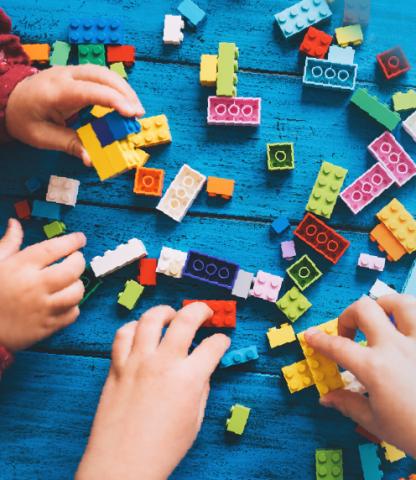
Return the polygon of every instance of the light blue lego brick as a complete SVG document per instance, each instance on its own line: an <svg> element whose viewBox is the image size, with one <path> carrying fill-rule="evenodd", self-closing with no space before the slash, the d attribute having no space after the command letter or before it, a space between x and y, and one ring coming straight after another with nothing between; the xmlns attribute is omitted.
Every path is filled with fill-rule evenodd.
<svg viewBox="0 0 416 480"><path fill-rule="evenodd" d="M34 217L51 219L52 220L61 220L61 209L59 204L55 203L38 200L34 200L32 208L32 216Z"/></svg>
<svg viewBox="0 0 416 480"><path fill-rule="evenodd" d="M271 225L272 230L277 234L281 234L287 229L291 226L288 219L284 217L280 217L273 221Z"/></svg>
<svg viewBox="0 0 416 480"><path fill-rule="evenodd" d="M364 480L382 480L383 474L380 467L381 461L377 454L377 444L367 444L359 445L359 451Z"/></svg>
<svg viewBox="0 0 416 480"><path fill-rule="evenodd" d="M226 368L232 366L237 365L258 359L259 355L256 346L250 346L244 348L227 352L222 358L220 364L220 368Z"/></svg>
<svg viewBox="0 0 416 480"><path fill-rule="evenodd" d="M275 17L277 23L281 29L284 36L287 38L291 37L313 25L314 25L330 17L332 13L326 1L327 0L303 0L276 14Z"/></svg>
<svg viewBox="0 0 416 480"><path fill-rule="evenodd" d="M206 17L206 13L197 5L191 0L184 0L178 5L177 9L180 13L192 27L196 28Z"/></svg>
<svg viewBox="0 0 416 480"><path fill-rule="evenodd" d="M353 47L349 46L344 48L337 45L330 46L327 59L331 62L342 64L354 64L355 51Z"/></svg>
<svg viewBox="0 0 416 480"><path fill-rule="evenodd" d="M68 36L69 43L74 44L124 44L124 37L120 21L115 19L95 18L89 19L75 19L70 22Z"/></svg>
<svg viewBox="0 0 416 480"><path fill-rule="evenodd" d="M406 294L416 296L416 260L415 260L412 265L409 271L409 273L403 287L402 292L404 294Z"/></svg>
<svg viewBox="0 0 416 480"><path fill-rule="evenodd" d="M355 90L357 71L358 68L356 64L351 65L334 63L327 60L308 57L306 59L304 71L303 82L306 85L317 87L341 90Z"/></svg>

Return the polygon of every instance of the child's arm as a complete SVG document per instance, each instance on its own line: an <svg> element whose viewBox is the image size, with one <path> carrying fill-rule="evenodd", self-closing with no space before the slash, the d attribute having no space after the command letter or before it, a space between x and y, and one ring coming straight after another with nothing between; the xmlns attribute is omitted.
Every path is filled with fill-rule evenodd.
<svg viewBox="0 0 416 480"><path fill-rule="evenodd" d="M203 322L211 317L213 313L205 304L195 302L176 312L168 306L160 306L147 311L138 322L130 322L117 331L113 346L111 368L99 404L88 445L76 476L76 480L110 480L114 479L133 480L164 480L168 477L192 445L200 429L209 392L209 383L211 375L230 344L230 340L224 334L216 334L204 340L192 353L188 354L194 335ZM162 340L162 329L170 324Z"/></svg>
<svg viewBox="0 0 416 480"><path fill-rule="evenodd" d="M416 300L413 296L399 295L388 295L374 301L368 297L364 297L346 309L339 319L339 337L333 337L312 328L306 332L305 337L309 345L335 361L342 367L351 371L366 388L368 392L368 397L360 394L344 390L336 390L321 398L321 405L335 408L361 425L376 436L402 449L412 456L416 456L416 417L415 412L416 384ZM367 338L368 346L364 347L353 341L356 330L361 330ZM389 316L393 316L397 329L390 320Z"/></svg>

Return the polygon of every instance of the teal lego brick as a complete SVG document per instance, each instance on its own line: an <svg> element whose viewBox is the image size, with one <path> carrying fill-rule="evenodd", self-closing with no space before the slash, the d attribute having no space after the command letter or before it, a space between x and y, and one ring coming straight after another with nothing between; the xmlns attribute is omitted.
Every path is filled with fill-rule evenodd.
<svg viewBox="0 0 416 480"><path fill-rule="evenodd" d="M311 285L321 277L322 273L313 261L305 254L298 260L291 265L286 271L289 276L293 281L298 288L303 291Z"/></svg>
<svg viewBox="0 0 416 480"><path fill-rule="evenodd" d="M412 265L410 269L401 293L405 294L410 295L416 296L416 260L415 260Z"/></svg>
<svg viewBox="0 0 416 480"><path fill-rule="evenodd" d="M378 446L375 444L369 443L367 444L359 445L359 452L364 480L383 480L383 473L381 469L381 462L378 456L377 452Z"/></svg>
<svg viewBox="0 0 416 480"><path fill-rule="evenodd" d="M184 17L186 21L189 26L195 29L197 27L203 22L206 17L206 13L196 4L191 0L183 0L177 8L180 14Z"/></svg>
<svg viewBox="0 0 416 480"><path fill-rule="evenodd" d="M39 218L44 218L54 220L60 220L61 216L61 208L59 204L40 200L34 200L32 207L32 217Z"/></svg>
<svg viewBox="0 0 416 480"><path fill-rule="evenodd" d="M343 461L342 450L335 450L317 449L315 454L316 464L316 480L343 480Z"/></svg>
<svg viewBox="0 0 416 480"><path fill-rule="evenodd" d="M59 41L55 41L52 46L52 52L50 58L50 66L63 66L67 65L71 49L71 45L65 42Z"/></svg>
<svg viewBox="0 0 416 480"><path fill-rule="evenodd" d="M239 53L235 43L220 42L219 44L217 66L217 81L216 96L236 96L237 92L236 85L238 81L236 73L238 70L238 63L237 61Z"/></svg>
<svg viewBox="0 0 416 480"><path fill-rule="evenodd" d="M267 165L269 171L278 171L291 170L295 168L294 143L268 143L267 146Z"/></svg>
<svg viewBox="0 0 416 480"><path fill-rule="evenodd" d="M106 66L106 59L105 46L102 44L82 44L78 46L78 56L79 64L94 64L102 66Z"/></svg>

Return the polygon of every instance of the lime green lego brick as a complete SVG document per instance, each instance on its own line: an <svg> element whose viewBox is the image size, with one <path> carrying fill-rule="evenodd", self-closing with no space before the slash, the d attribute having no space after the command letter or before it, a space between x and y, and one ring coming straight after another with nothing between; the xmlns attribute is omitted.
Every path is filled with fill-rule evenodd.
<svg viewBox="0 0 416 480"><path fill-rule="evenodd" d="M140 297L144 290L144 287L137 282L133 280L127 280L125 284L124 290L118 294L118 304L123 306L129 310L132 310L136 305Z"/></svg>
<svg viewBox="0 0 416 480"><path fill-rule="evenodd" d="M267 147L267 165L269 171L282 170L292 170L295 166L294 147L294 143L271 143L266 145Z"/></svg>
<svg viewBox="0 0 416 480"><path fill-rule="evenodd" d="M61 41L55 41L52 46L52 52L50 58L50 65L58 65L63 66L67 65L71 49L71 45L65 42Z"/></svg>
<svg viewBox="0 0 416 480"><path fill-rule="evenodd" d="M393 106L395 111L404 111L409 110L416 109L416 90L408 90L406 93L402 92L398 92L394 94L392 98L393 102Z"/></svg>
<svg viewBox="0 0 416 480"><path fill-rule="evenodd" d="M343 461L342 450L333 450L317 449L315 454L316 462L316 480L343 480Z"/></svg>
<svg viewBox="0 0 416 480"><path fill-rule="evenodd" d="M230 408L230 418L226 420L226 429L227 431L238 435L242 435L249 417L251 409L240 404L236 404Z"/></svg>
<svg viewBox="0 0 416 480"><path fill-rule="evenodd" d="M235 43L230 43L223 42L219 43L217 70L217 81L216 96L236 96L237 92L236 85L238 80L236 73L238 70L238 49Z"/></svg>
<svg viewBox="0 0 416 480"><path fill-rule="evenodd" d="M43 226L43 229L45 234L48 239L64 234L66 231L66 227L64 223L60 221L55 221Z"/></svg>
<svg viewBox="0 0 416 480"><path fill-rule="evenodd" d="M285 315L292 323L301 317L312 305L305 296L301 293L297 287L293 287L281 298L276 302L276 305Z"/></svg>
<svg viewBox="0 0 416 480"><path fill-rule="evenodd" d="M122 78L127 79L128 77L128 76L123 63L121 62L117 62L110 65L110 70L111 70L120 75Z"/></svg>
<svg viewBox="0 0 416 480"><path fill-rule="evenodd" d="M307 204L306 210L329 219L331 216L341 189L348 171L349 170L325 161L322 164Z"/></svg>
<svg viewBox="0 0 416 480"><path fill-rule="evenodd" d="M322 273L313 261L305 254L298 260L289 267L286 271L289 276L293 281L298 288L303 291L311 285L321 277Z"/></svg>
<svg viewBox="0 0 416 480"><path fill-rule="evenodd" d="M78 56L79 64L94 64L104 66L106 65L106 59L105 46L102 44L79 44L78 47Z"/></svg>
<svg viewBox="0 0 416 480"><path fill-rule="evenodd" d="M400 123L401 119L400 115L396 112L393 112L387 105L380 102L376 96L372 96L368 93L367 89L359 88L354 93L350 101L378 122L390 130L393 130Z"/></svg>

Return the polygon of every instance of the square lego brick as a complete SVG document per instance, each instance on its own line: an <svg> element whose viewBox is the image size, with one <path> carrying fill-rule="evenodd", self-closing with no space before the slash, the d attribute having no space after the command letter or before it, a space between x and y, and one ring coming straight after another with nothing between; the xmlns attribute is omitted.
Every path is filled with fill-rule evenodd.
<svg viewBox="0 0 416 480"><path fill-rule="evenodd" d="M20 219L29 219L31 214L31 210L29 202L26 200L22 200L20 201L15 203L14 205L17 217Z"/></svg>
<svg viewBox="0 0 416 480"><path fill-rule="evenodd" d="M78 58L79 64L94 64L102 66L106 66L105 53L105 46L98 44L96 45L92 44L90 45L87 44L83 45L78 45Z"/></svg>
<svg viewBox="0 0 416 480"><path fill-rule="evenodd" d="M162 169L148 168L144 167L140 167L136 169L136 171L133 192L140 195L153 196L159 197L162 195L163 189L165 171Z"/></svg>
<svg viewBox="0 0 416 480"><path fill-rule="evenodd" d="M304 295L299 291L297 287L293 287L282 297L276 302L276 305L289 320L293 323L301 317L312 305Z"/></svg>
<svg viewBox="0 0 416 480"><path fill-rule="evenodd" d="M349 45L358 46L362 44L363 40L363 32L361 26L358 24L336 28L335 33L338 44L342 47L346 47Z"/></svg>
<svg viewBox="0 0 416 480"><path fill-rule="evenodd" d="M284 217L280 217L272 222L271 227L274 232L275 233L279 235L283 233L284 231L290 227L290 224L288 219Z"/></svg>
<svg viewBox="0 0 416 480"><path fill-rule="evenodd" d="M316 478L320 480L343 480L343 463L342 450L331 450L317 449L315 454L316 462Z"/></svg>
<svg viewBox="0 0 416 480"><path fill-rule="evenodd" d="M167 276L178 278L182 278L182 274L187 258L187 253L180 250L174 249L164 246L163 246L160 254L158 262L156 271Z"/></svg>
<svg viewBox="0 0 416 480"><path fill-rule="evenodd" d="M320 30L313 27L310 27L306 33L304 38L299 48L300 51L309 57L313 57L323 59L328 51L333 39L332 35L330 35Z"/></svg>
<svg viewBox="0 0 416 480"><path fill-rule="evenodd" d="M254 281L252 290L250 291L250 295L270 302L276 302L283 282L283 278L279 276L275 275L262 271L258 271Z"/></svg>
<svg viewBox="0 0 416 480"><path fill-rule="evenodd" d="M312 260L305 254L298 260L289 267L286 271L289 276L293 281L298 288L303 291L311 285L321 277L322 273Z"/></svg>
<svg viewBox="0 0 416 480"><path fill-rule="evenodd" d="M295 242L292 240L288 241L281 242L281 246L282 256L284 259L289 261L294 259L296 256Z"/></svg>
<svg viewBox="0 0 416 480"><path fill-rule="evenodd" d="M273 171L286 170L290 170L294 169L295 165L294 150L294 143L272 143L267 145L267 160L268 170Z"/></svg>
<svg viewBox="0 0 416 480"><path fill-rule="evenodd" d="M410 65L401 47L398 46L377 55L376 57L379 65L387 80L397 77L405 73L411 69Z"/></svg>
<svg viewBox="0 0 416 480"><path fill-rule="evenodd" d="M303 360L287 366L282 367L282 372L285 379L290 392L292 394L314 385L314 381L308 365L306 360Z"/></svg>
<svg viewBox="0 0 416 480"><path fill-rule="evenodd" d="M52 175L50 177L46 199L49 202L53 202L70 206L75 207L77 200L78 193L80 184L79 180Z"/></svg>

